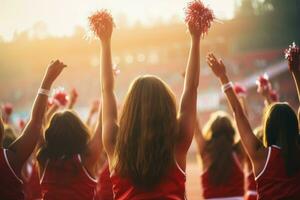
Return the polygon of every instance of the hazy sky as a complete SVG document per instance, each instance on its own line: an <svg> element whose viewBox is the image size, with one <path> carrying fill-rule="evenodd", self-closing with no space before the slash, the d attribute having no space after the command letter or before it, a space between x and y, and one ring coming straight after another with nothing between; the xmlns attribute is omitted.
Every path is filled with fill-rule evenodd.
<svg viewBox="0 0 300 200"><path fill-rule="evenodd" d="M14 32L28 29L33 26L36 22L43 21L47 27L48 32L52 35L59 36L72 34L73 30L76 25L85 25L87 21L87 16L89 16L91 12L101 8L109 8L114 16L125 16L131 24L138 20L139 20L143 23L148 24L159 18L166 20L175 15L183 16L183 8L187 1L183 0L0 0L0 35L6 40L11 39ZM214 10L218 18L229 18L233 16L234 4L234 0L202 0Z"/></svg>

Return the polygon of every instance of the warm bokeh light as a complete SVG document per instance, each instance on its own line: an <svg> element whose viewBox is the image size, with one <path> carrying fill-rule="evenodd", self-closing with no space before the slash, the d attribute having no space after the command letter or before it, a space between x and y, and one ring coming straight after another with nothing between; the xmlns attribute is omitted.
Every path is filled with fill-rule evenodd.
<svg viewBox="0 0 300 200"><path fill-rule="evenodd" d="M21 31L27 29L34 29L36 33L40 31L40 35L44 36L48 34L58 36L69 35L73 33L75 27L79 25L83 27L86 23L87 16L94 10L102 8L107 8L111 10L119 24L119 26L134 24L138 21L145 25L150 25L157 22L167 22L173 19L180 19L183 14L183 7L187 1L183 0L163 0L165 1L157 0L148 1L136 0L124 0L120 1L114 0L63 0L46 0L0 0L1 7L0 18L0 35L6 40L12 39L14 32ZM204 0L215 12L218 18L224 19L225 18L233 18L234 9L236 0Z"/></svg>

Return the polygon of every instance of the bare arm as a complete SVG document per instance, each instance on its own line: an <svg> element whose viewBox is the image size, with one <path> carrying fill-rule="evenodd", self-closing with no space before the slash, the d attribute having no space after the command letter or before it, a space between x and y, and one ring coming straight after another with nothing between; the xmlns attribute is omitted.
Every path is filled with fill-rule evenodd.
<svg viewBox="0 0 300 200"><path fill-rule="evenodd" d="M196 120L195 134L195 138L200 156L202 156L205 145L205 143L206 143L204 138L203 135L199 121L199 119Z"/></svg>
<svg viewBox="0 0 300 200"><path fill-rule="evenodd" d="M96 165L100 157L103 150L102 139L102 112L101 105L99 108L98 119L96 127L94 131L93 137L91 139L88 145L89 147L89 151L87 155L87 156L84 157L84 164L86 168L87 168L89 172L94 173L94 175L97 173L95 167L96 169Z"/></svg>
<svg viewBox="0 0 300 200"><path fill-rule="evenodd" d="M72 110L77 100L78 96L77 91L76 92L75 88L73 88L70 93L69 96L70 94L70 99L68 103L67 108L71 110L71 108Z"/></svg>
<svg viewBox="0 0 300 200"><path fill-rule="evenodd" d="M235 93L232 87L226 90L225 94L233 112L238 129L241 139L243 145L248 155L254 164L266 158L267 151L256 137L253 132L249 122L246 116L242 106ZM225 67L222 61L218 61L213 54L209 54L207 58L208 65L211 67L214 73L219 79L222 85L226 84L230 82L228 76L227 76ZM258 148L257 144L260 144Z"/></svg>
<svg viewBox="0 0 300 200"><path fill-rule="evenodd" d="M102 94L102 136L103 146L109 158L112 158L114 152L114 148L115 144L118 125L117 124L117 107L116 98L114 92L114 75L112 67L111 48L111 37L113 28L111 24L111 27L107 27L106 31L102 33L99 37L100 37L102 50L101 53L101 60L100 75Z"/></svg>
<svg viewBox="0 0 300 200"><path fill-rule="evenodd" d="M11 150L8 155L10 161L17 173L20 173L22 166L33 151L42 132L43 121L46 109L47 104L48 96L43 94L38 94L34 102L29 122L23 131L20 137L10 146L9 150ZM51 63L48 68L45 76L41 84L41 88L49 91L54 81L58 76L66 65L65 65L57 60L57 61Z"/></svg>
<svg viewBox="0 0 300 200"><path fill-rule="evenodd" d="M181 98L179 110L179 125L180 141L177 147L177 152L180 160L185 161L186 154L191 144L195 130L196 114L197 94L197 90L199 82L200 70L200 35L195 28L190 25L189 30L191 34L191 46L185 76L183 92Z"/></svg>
<svg viewBox="0 0 300 200"><path fill-rule="evenodd" d="M88 114L87 120L86 121L86 125L91 128L95 126L92 125L92 120L94 115L96 114L99 109L99 104L100 104L98 100L94 100L96 101L92 102L89 113Z"/></svg>
<svg viewBox="0 0 300 200"><path fill-rule="evenodd" d="M300 50L298 46L297 48L291 51L291 55L288 60L289 68L292 73L293 78L297 89L298 99L300 103ZM299 115L300 107L299 107L298 111L298 115Z"/></svg>

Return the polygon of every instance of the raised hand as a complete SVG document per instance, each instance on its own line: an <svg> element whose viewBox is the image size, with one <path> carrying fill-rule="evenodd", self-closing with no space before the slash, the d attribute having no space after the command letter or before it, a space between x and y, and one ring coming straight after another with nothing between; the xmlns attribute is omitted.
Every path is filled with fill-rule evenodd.
<svg viewBox="0 0 300 200"><path fill-rule="evenodd" d="M200 38L200 37L202 33L202 31L198 29L200 29L200 27L196 26L194 23L190 22L187 24L188 28L188 29L190 33L192 38Z"/></svg>
<svg viewBox="0 0 300 200"><path fill-rule="evenodd" d="M58 60L54 60L56 61L51 61L47 68L47 70L42 84L42 88L47 89L49 89L50 86L56 79L65 67L67 67L66 65Z"/></svg>
<svg viewBox="0 0 300 200"><path fill-rule="evenodd" d="M215 54L209 53L206 58L206 60L209 66L212 70L216 77L220 78L224 76L226 76L226 69L224 64L220 58L219 62L214 55Z"/></svg>

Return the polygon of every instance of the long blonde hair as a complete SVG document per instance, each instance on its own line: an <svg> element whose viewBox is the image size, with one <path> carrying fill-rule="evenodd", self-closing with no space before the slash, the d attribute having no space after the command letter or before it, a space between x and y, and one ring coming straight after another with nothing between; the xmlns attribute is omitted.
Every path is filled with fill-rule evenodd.
<svg viewBox="0 0 300 200"><path fill-rule="evenodd" d="M175 98L172 92L166 84L156 76L142 76L134 80L129 89L124 105L120 120L120 126L116 142L114 167L117 174L123 177L128 178L132 181L135 186L143 188L150 188L158 184L174 162L174 147L177 139L178 125L176 116L177 112L176 107Z"/></svg>

